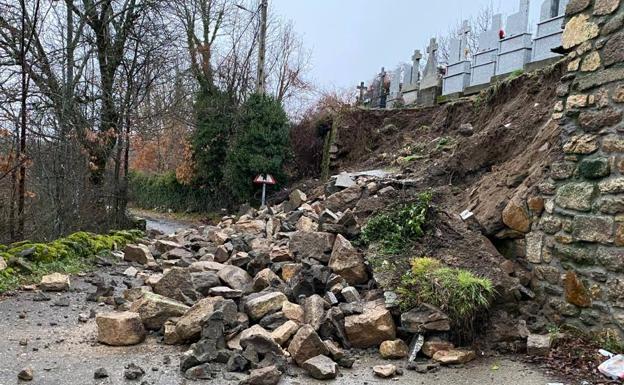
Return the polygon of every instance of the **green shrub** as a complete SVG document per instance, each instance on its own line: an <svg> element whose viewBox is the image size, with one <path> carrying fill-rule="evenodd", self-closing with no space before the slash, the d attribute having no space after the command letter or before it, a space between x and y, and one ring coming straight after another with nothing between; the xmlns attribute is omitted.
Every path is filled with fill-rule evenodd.
<svg viewBox="0 0 624 385"><path fill-rule="evenodd" d="M400 285L397 290L403 310L408 310L420 304L425 303L438 307L449 316L451 331L459 342L471 341L474 337L475 322L488 312L495 291L492 283L489 279L477 277L467 270L444 267L439 261L429 258L417 258L412 261L410 270L403 275Z"/></svg>
<svg viewBox="0 0 624 385"><path fill-rule="evenodd" d="M432 197L430 192L420 194L418 198L415 202L397 207L388 212L377 215L371 218L362 230L360 239L364 244L376 246L381 254L398 254L408 249L412 242L421 237L424 233L423 227L427 218L427 214Z"/></svg>
<svg viewBox="0 0 624 385"><path fill-rule="evenodd" d="M25 255L24 259L32 266L32 272L20 272L10 267L0 272L0 293L17 288L20 284L28 282L38 282L41 276L54 272L60 272L74 274L85 270L91 267L95 256L114 250L119 249L143 236L142 232L138 230L126 230L124 231L112 231L106 235L83 232L78 232L49 243L33 243L26 241L3 246L0 257L6 260L13 258L20 258Z"/></svg>
<svg viewBox="0 0 624 385"><path fill-rule="evenodd" d="M129 182L130 198L131 202L139 208L169 210L180 212L203 212L214 208L217 203L222 203L214 199L214 194L207 190L196 187L183 184L179 182L173 172L162 175L148 175L136 172L131 172L129 176Z"/></svg>
<svg viewBox="0 0 624 385"><path fill-rule="evenodd" d="M237 124L237 131L229 148L226 164L225 178L228 189L235 203L249 200L252 196L254 191L253 178L259 174L271 174L276 177L278 182L282 184L285 182L285 175L283 171L284 162L288 159L289 147L289 127L287 115L280 103L270 96L254 94L242 105Z"/></svg>

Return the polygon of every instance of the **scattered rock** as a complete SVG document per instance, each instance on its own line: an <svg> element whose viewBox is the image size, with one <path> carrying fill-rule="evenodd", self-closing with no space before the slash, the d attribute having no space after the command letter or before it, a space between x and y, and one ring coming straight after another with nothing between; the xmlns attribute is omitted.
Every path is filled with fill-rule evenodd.
<svg viewBox="0 0 624 385"><path fill-rule="evenodd" d="M124 249L124 260L130 262L135 262L144 265L146 265L151 262L155 262L154 258L148 247L142 244L128 244Z"/></svg>
<svg viewBox="0 0 624 385"><path fill-rule="evenodd" d="M233 289L240 290L246 292L251 288L253 281L252 277L243 269L235 266L227 265L218 271L218 277L226 284Z"/></svg>
<svg viewBox="0 0 624 385"><path fill-rule="evenodd" d="M309 325L303 325L298 331L293 338L288 348L288 351L298 365L301 366L306 361L313 357L320 355L326 355L330 353L327 348L314 329L314 328Z"/></svg>
<svg viewBox="0 0 624 385"><path fill-rule="evenodd" d="M359 348L367 348L379 346L383 341L390 340L394 340L396 336L396 327L392 315L385 307L383 302L376 301L366 303L362 314L345 317L345 329L349 340L354 347Z"/></svg>
<svg viewBox="0 0 624 385"><path fill-rule="evenodd" d="M527 341L527 353L532 356L547 356L550 352L552 341L551 335L545 335L529 334Z"/></svg>
<svg viewBox="0 0 624 385"><path fill-rule="evenodd" d="M471 361L476 358L476 353L471 350L465 350L456 349L452 350L441 350L437 352L433 355L433 359L438 362L444 365L451 365L464 364Z"/></svg>
<svg viewBox="0 0 624 385"><path fill-rule="evenodd" d="M408 332L418 334L428 332L441 332L450 331L450 322L447 315L437 308L427 304L423 304L418 307L402 314L401 315L401 326Z"/></svg>
<svg viewBox="0 0 624 385"><path fill-rule="evenodd" d="M96 369L94 373L94 379L101 379L109 377L109 375L106 369L102 367L97 369Z"/></svg>
<svg viewBox="0 0 624 385"><path fill-rule="evenodd" d="M305 361L302 365L302 368L312 377L319 380L327 380L336 378L338 374L338 366L333 360L328 357L324 355L319 355Z"/></svg>
<svg viewBox="0 0 624 385"><path fill-rule="evenodd" d="M252 370L247 378L241 382L241 385L277 385L281 378L282 372L276 368L278 367L272 365L264 368L256 369Z"/></svg>
<svg viewBox="0 0 624 385"><path fill-rule="evenodd" d="M129 310L133 312L139 313L145 327L150 330L159 330L169 318L182 316L186 313L189 307L177 301L160 295L148 292L145 292L141 298L132 303Z"/></svg>
<svg viewBox="0 0 624 385"><path fill-rule="evenodd" d="M145 373L145 372L142 368L137 365L133 363L131 363L125 367L124 373L124 377L129 380L137 380L141 378Z"/></svg>
<svg viewBox="0 0 624 385"><path fill-rule="evenodd" d="M19 380L24 381L32 381L34 377L33 369L29 367L22 369L18 374L17 376Z"/></svg>
<svg viewBox="0 0 624 385"><path fill-rule="evenodd" d="M454 346L452 343L435 338L425 341L422 347L422 351L424 355L430 358L434 356L436 352L445 350L446 351L453 350Z"/></svg>
<svg viewBox="0 0 624 385"><path fill-rule="evenodd" d="M284 346L287 341L297 332L299 328L299 324L291 320L289 320L271 332L271 337L280 345Z"/></svg>
<svg viewBox="0 0 624 385"><path fill-rule="evenodd" d="M279 310L282 309L284 303L288 301L287 297L281 292L271 292L252 299L246 302L245 307L246 312L252 320L258 320L266 315Z"/></svg>
<svg viewBox="0 0 624 385"><path fill-rule="evenodd" d="M349 284L354 285L366 283L368 280L368 272L362 256L351 244L348 240L341 235L338 235L335 241L329 262L329 266L333 272L344 278Z"/></svg>
<svg viewBox="0 0 624 385"><path fill-rule="evenodd" d="M388 378L392 377L396 374L397 370L397 366L390 364L386 365L378 365L373 367L373 371L376 376L383 378Z"/></svg>
<svg viewBox="0 0 624 385"><path fill-rule="evenodd" d="M101 343L112 346L124 346L135 345L144 341L146 335L140 315L132 312L122 312L120 313L104 313L96 315L96 322L98 329L98 335L97 340Z"/></svg>
<svg viewBox="0 0 624 385"><path fill-rule="evenodd" d="M199 301L195 304L182 315L176 324L175 332L182 341L189 342L197 340L200 336L202 329L202 322L213 313L217 305L226 303L223 297L209 297ZM233 301L226 302L230 306L220 306L220 310L224 313L224 317L231 319L235 318L237 310Z"/></svg>
<svg viewBox="0 0 624 385"><path fill-rule="evenodd" d="M407 343L400 339L390 341L384 341L380 346L380 352L381 356L385 359L403 359L409 355Z"/></svg>
<svg viewBox="0 0 624 385"><path fill-rule="evenodd" d="M69 290L70 284L70 280L68 275L57 273L53 273L48 275L43 276L39 285L39 288L44 291L56 292Z"/></svg>

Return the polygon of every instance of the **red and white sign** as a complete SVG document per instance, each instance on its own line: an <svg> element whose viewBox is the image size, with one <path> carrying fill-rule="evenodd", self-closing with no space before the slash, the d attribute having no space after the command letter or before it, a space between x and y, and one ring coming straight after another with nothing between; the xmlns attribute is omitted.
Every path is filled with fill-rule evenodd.
<svg viewBox="0 0 624 385"><path fill-rule="evenodd" d="M272 175L268 174L265 176L261 174L254 179L254 183L259 184L263 184L274 185L276 184L276 180L275 179Z"/></svg>

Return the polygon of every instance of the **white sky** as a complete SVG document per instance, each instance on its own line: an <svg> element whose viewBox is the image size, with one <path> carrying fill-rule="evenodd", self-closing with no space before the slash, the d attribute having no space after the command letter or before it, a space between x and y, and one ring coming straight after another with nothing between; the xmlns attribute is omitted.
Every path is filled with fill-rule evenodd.
<svg viewBox="0 0 624 385"><path fill-rule="evenodd" d="M409 61L415 48L425 52L429 38L438 35L445 35L450 27L463 19L477 14L482 7L492 4L495 11L503 14L505 23L506 16L517 11L519 6L519 0L385 0L270 0L271 10L294 22L295 28L303 38L305 44L312 52L310 77L314 84L325 90L353 88L361 81L369 82L383 65L388 69L394 68L398 63ZM539 11L543 0L531 0L530 28L533 32L539 17Z"/></svg>

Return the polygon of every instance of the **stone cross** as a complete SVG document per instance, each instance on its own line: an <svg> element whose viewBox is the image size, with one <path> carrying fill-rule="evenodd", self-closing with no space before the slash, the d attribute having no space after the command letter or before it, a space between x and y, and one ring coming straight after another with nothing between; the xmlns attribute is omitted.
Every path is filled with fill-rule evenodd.
<svg viewBox="0 0 624 385"><path fill-rule="evenodd" d="M430 43L427 49L428 57L427 63L424 72L424 76L435 74L437 74L438 69L437 54L439 47L435 38L431 38Z"/></svg>
<svg viewBox="0 0 624 385"><path fill-rule="evenodd" d="M414 84L420 81L420 61L422 58L422 54L420 50L415 50L413 55L412 58L413 63L411 80L411 84Z"/></svg>
<svg viewBox="0 0 624 385"><path fill-rule="evenodd" d="M359 99L359 103L363 103L364 99L364 93L367 88L364 82L361 82L359 86L356 88L358 89L360 94Z"/></svg>
<svg viewBox="0 0 624 385"><path fill-rule="evenodd" d="M460 56L461 54L464 59L467 59L468 55L468 35L471 31L471 28L469 24L468 20L464 20L462 26L460 30L461 39L460 44Z"/></svg>

